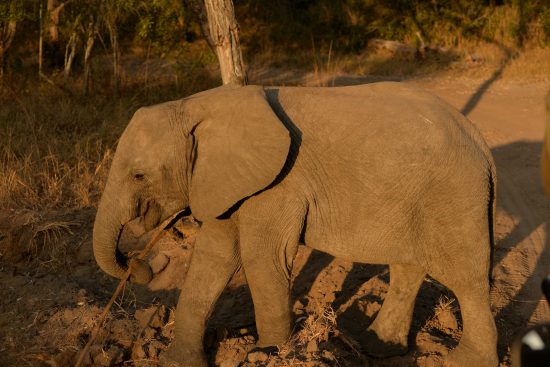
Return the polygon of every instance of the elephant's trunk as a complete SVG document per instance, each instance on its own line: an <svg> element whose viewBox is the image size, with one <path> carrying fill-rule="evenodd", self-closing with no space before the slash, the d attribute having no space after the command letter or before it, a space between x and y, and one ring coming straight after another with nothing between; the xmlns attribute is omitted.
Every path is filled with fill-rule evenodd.
<svg viewBox="0 0 550 367"><path fill-rule="evenodd" d="M129 210L124 211L120 205L116 205L113 201L113 196L109 194L109 184L108 184L100 202L93 229L93 250L95 259L101 269L108 274L117 278L122 278L127 270L127 259L118 249L118 243L123 224L130 220Z"/></svg>
<svg viewBox="0 0 550 367"><path fill-rule="evenodd" d="M152 278L152 272L150 266L144 260L133 259L129 261L126 256L119 251L118 246L119 238L124 225L136 217L136 208L131 199L125 199L115 192L113 188L122 185L113 185L109 179L98 208L93 231L93 246L94 256L100 268L108 274L117 278L123 278L129 266L131 270L130 280L139 284L147 284Z"/></svg>
<svg viewBox="0 0 550 367"><path fill-rule="evenodd" d="M118 250L118 242L123 226L132 219L132 213L136 209L132 207L130 199L126 200L120 192L116 192L115 188L124 186L117 183L120 181L110 174L99 205L95 219L93 235L93 242L94 256L99 267L106 273L119 279L123 277L128 267L128 259Z"/></svg>

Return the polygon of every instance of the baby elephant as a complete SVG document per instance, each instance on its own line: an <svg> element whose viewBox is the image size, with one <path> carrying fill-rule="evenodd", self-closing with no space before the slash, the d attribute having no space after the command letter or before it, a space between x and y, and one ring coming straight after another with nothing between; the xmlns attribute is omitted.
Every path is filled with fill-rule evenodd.
<svg viewBox="0 0 550 367"><path fill-rule="evenodd" d="M178 211L188 208L202 224L175 315L175 340L161 358L169 366L207 366L202 344L206 322L219 295L238 268L243 266L252 294L260 347L280 345L288 339L291 331L291 310L289 304L289 278L299 242L347 261L390 265L390 287L381 310L360 341L363 351L378 357L404 354L417 291L427 274L451 289L458 299L464 326L460 344L444 358L445 366L497 367L496 327L491 313L489 295L496 177L495 166L488 147L472 124L451 106L427 92L397 83L386 82L337 88L269 87L219 87L176 101L137 110L120 140L96 217L93 234L94 255L100 267L109 274L120 278L127 268L127 261L116 246L123 225L140 216L149 230ZM150 281L150 270L145 263L136 263L132 268L134 280Z"/></svg>

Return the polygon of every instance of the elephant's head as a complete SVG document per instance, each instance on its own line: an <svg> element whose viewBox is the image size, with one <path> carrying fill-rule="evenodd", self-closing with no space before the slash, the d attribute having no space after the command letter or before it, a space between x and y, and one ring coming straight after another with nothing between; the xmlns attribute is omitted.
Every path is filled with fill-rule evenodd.
<svg viewBox="0 0 550 367"><path fill-rule="evenodd" d="M249 86L239 88L223 87L207 91L181 100L139 109L135 114L121 137L114 157L105 189L99 205L93 232L93 246L95 258L102 270L113 276L121 278L127 269L127 259L118 250L118 240L123 227L128 222L140 217L146 230L154 228L161 222L177 212L190 208L194 216L201 221L217 218L225 213L243 199L256 193L270 185L281 171L286 161L290 145L289 132L273 112L261 87ZM144 264L131 268L134 279L139 282L147 282L150 278L150 269Z"/></svg>

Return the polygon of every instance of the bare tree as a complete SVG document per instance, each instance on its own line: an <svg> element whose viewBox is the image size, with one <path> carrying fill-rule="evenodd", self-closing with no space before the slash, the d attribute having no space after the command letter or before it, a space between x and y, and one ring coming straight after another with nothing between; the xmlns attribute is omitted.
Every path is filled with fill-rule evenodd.
<svg viewBox="0 0 550 367"><path fill-rule="evenodd" d="M59 31L60 15L63 10L67 4L71 2L70 0L60 3L59 0L48 0L47 5L47 10L49 17L48 29L50 37L51 42L57 43L59 39Z"/></svg>
<svg viewBox="0 0 550 367"><path fill-rule="evenodd" d="M118 27L120 23L135 4L133 0L102 0L100 3L100 12L101 18L107 28L112 52L113 76L113 85L115 94L118 94L120 86L121 68L120 62L119 31Z"/></svg>
<svg viewBox="0 0 550 367"><path fill-rule="evenodd" d="M78 15L75 20L73 24L72 24L70 37L68 41L65 49L64 66L64 77L68 78L71 72L74 59L76 53L78 38L78 30L80 26L80 15Z"/></svg>
<svg viewBox="0 0 550 367"><path fill-rule="evenodd" d="M91 67L90 60L92 53L93 47L95 43L96 36L98 33L98 29L99 23L95 17L91 15L86 31L86 43L84 55L84 94L88 95L90 89L91 71Z"/></svg>
<svg viewBox="0 0 550 367"><path fill-rule="evenodd" d="M232 0L199 0L188 0L188 3L198 15L201 24L201 28L209 44L214 51L218 59L220 65L220 69L223 85L228 84L243 85L247 83L247 78L243 62L238 33L239 29L235 16L233 3Z"/></svg>
<svg viewBox="0 0 550 367"><path fill-rule="evenodd" d="M4 73L5 69L5 59L6 53L12 44L16 31L17 19L15 15L15 2L11 2L8 6L7 17L4 19L0 17L0 77L2 77Z"/></svg>

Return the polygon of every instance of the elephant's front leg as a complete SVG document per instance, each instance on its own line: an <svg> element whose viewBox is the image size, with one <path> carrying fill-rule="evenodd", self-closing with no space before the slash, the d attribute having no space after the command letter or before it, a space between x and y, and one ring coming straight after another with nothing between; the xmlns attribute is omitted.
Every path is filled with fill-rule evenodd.
<svg viewBox="0 0 550 367"><path fill-rule="evenodd" d="M203 338L207 320L210 315L219 296L240 265L240 258L237 246L237 234L235 224L230 220L214 220L203 224L195 246L190 265L180 296L175 314L174 339L166 352L161 355L161 366L206 366L207 362L203 349Z"/></svg>
<svg viewBox="0 0 550 367"><path fill-rule="evenodd" d="M240 215L239 219L240 247L243 266L251 292L254 304L256 325L259 337L258 347L268 347L280 345L287 341L291 332L291 310L289 302L289 295L291 266L295 256L303 223L304 209L299 206L284 207L284 200L276 205L263 204L263 208L249 211L251 215ZM245 212L244 208L241 213Z"/></svg>

